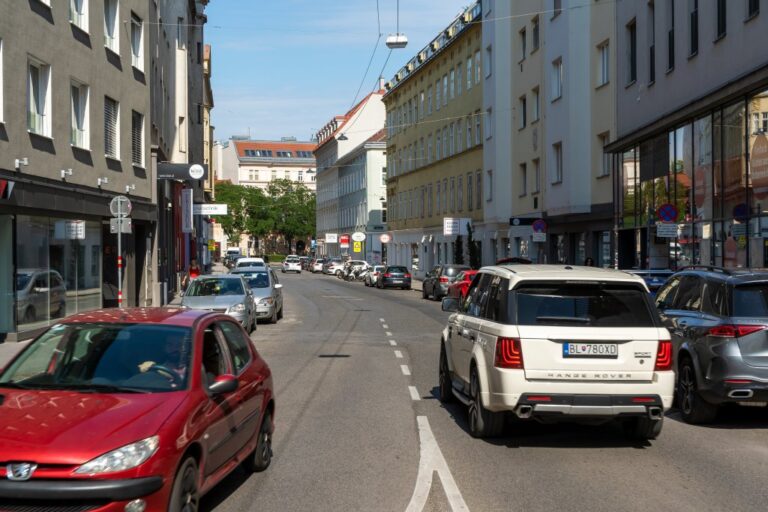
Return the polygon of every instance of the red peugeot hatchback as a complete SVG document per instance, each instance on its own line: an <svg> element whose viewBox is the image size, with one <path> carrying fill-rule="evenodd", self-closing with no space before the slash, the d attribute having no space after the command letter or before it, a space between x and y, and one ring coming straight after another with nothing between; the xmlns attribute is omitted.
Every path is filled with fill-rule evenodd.
<svg viewBox="0 0 768 512"><path fill-rule="evenodd" d="M146 511L197 511L200 497L242 463L250 471L261 471L270 466L274 405L271 371L241 326L226 315L190 310L149 308L99 311L75 315L50 328L16 356L0 374L0 503L14 510Z"/></svg>

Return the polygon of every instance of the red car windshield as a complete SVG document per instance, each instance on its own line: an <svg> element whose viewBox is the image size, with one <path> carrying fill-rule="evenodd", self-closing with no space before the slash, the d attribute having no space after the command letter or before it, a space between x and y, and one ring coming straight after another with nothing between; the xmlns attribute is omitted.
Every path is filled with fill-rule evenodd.
<svg viewBox="0 0 768 512"><path fill-rule="evenodd" d="M147 324L94 324L61 324L54 326L34 341L0 376L0 387L46 390L69 390L85 392L163 392L178 391L187 387L192 347L190 328Z"/></svg>

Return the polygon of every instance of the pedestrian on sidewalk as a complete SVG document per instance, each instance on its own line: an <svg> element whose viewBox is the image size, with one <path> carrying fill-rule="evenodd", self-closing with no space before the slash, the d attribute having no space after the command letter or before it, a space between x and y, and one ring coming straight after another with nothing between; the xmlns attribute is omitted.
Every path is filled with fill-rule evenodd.
<svg viewBox="0 0 768 512"><path fill-rule="evenodd" d="M197 262L195 258L191 259L189 267L183 281L183 288L185 291L191 281L192 280L200 276L202 272L201 268Z"/></svg>

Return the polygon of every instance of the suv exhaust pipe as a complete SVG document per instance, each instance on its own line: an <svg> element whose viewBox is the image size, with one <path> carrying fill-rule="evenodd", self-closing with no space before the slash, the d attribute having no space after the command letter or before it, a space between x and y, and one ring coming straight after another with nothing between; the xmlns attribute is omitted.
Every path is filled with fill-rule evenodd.
<svg viewBox="0 0 768 512"><path fill-rule="evenodd" d="M516 409L515 414L521 419L528 419L532 416L533 410L533 406L529 405L521 405Z"/></svg>
<svg viewBox="0 0 768 512"><path fill-rule="evenodd" d="M728 398L745 399L752 398L754 394L753 390L745 389L741 389L739 390L733 390L728 393Z"/></svg>
<svg viewBox="0 0 768 512"><path fill-rule="evenodd" d="M655 407L649 407L648 410L648 415L651 420L661 420L663 417L663 411L661 407L653 406Z"/></svg>

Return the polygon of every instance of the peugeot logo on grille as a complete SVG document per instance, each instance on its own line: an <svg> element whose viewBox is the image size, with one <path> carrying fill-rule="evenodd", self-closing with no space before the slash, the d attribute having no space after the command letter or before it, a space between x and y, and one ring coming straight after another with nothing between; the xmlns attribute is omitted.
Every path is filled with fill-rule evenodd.
<svg viewBox="0 0 768 512"><path fill-rule="evenodd" d="M7 465L7 479L15 481L25 481L30 479L37 467L37 464L29 463L12 463Z"/></svg>

